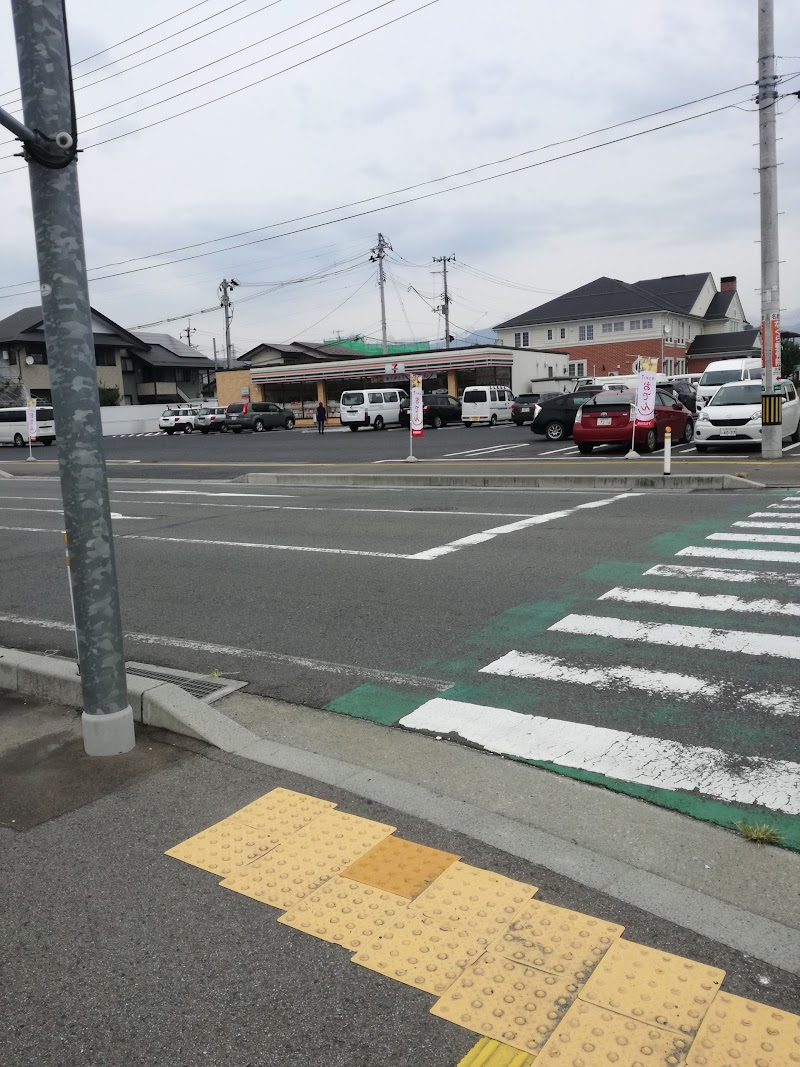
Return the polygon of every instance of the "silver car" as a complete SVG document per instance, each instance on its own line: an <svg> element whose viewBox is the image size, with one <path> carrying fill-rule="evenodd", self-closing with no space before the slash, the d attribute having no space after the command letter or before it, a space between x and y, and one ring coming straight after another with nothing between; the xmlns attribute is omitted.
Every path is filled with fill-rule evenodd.
<svg viewBox="0 0 800 1067"><path fill-rule="evenodd" d="M226 424L225 419L227 407L210 407L202 409L201 413L196 416L194 422L195 429L199 430L202 434L207 434L211 432L227 432L228 428Z"/></svg>
<svg viewBox="0 0 800 1067"><path fill-rule="evenodd" d="M196 417L200 414L201 409L197 407L179 407L175 406L166 408L159 420L159 428L167 434L172 435L176 432L191 433L194 429Z"/></svg>

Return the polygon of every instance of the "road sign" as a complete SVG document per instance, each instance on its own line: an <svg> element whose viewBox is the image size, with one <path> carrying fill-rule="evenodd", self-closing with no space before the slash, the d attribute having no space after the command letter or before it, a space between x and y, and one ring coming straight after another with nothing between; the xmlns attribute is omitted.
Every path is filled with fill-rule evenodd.
<svg viewBox="0 0 800 1067"><path fill-rule="evenodd" d="M635 422L637 426L652 427L654 423L654 411L655 407L657 374L651 372L640 372L638 376L635 413Z"/></svg>
<svg viewBox="0 0 800 1067"><path fill-rule="evenodd" d="M420 437L424 436L423 418L423 404L422 381L419 375L411 375L411 382L410 415L411 437Z"/></svg>
<svg viewBox="0 0 800 1067"><path fill-rule="evenodd" d="M27 409L27 429L29 440L32 442L36 440L37 423L36 416L36 400L28 400Z"/></svg>

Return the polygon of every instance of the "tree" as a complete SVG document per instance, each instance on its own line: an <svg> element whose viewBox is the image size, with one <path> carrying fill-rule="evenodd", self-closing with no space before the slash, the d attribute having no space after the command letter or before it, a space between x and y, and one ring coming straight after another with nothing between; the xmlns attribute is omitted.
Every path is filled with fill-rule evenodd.
<svg viewBox="0 0 800 1067"><path fill-rule="evenodd" d="M781 368L783 377L789 377L795 372L800 371L800 345L793 339L782 340L781 347Z"/></svg>
<svg viewBox="0 0 800 1067"><path fill-rule="evenodd" d="M108 387L101 387L99 389L99 400L101 406L117 406L120 401L120 392L118 386Z"/></svg>

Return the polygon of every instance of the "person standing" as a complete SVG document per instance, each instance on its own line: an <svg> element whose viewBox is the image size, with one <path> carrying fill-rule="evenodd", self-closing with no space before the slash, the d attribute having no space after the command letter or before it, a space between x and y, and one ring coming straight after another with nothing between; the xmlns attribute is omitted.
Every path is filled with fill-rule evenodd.
<svg viewBox="0 0 800 1067"><path fill-rule="evenodd" d="M324 432L324 428L327 417L327 413L324 404L320 401L316 409L315 417L318 428L318 433L322 434Z"/></svg>

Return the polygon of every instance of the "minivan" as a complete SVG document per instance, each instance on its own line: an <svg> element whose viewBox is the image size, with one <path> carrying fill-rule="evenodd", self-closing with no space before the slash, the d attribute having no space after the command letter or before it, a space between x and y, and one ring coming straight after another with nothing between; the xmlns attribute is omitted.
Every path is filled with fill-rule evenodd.
<svg viewBox="0 0 800 1067"><path fill-rule="evenodd" d="M746 381L760 381L762 377L761 359L757 357L746 357L712 362L707 366L700 379L697 390L697 411L707 405L721 385L733 382Z"/></svg>
<svg viewBox="0 0 800 1067"><path fill-rule="evenodd" d="M345 391L341 395L339 417L342 426L348 426L351 431L355 432L363 426L370 426L375 430L383 430L388 424L400 424L400 402L408 398L408 394L404 389L379 387Z"/></svg>
<svg viewBox="0 0 800 1067"><path fill-rule="evenodd" d="M472 386L465 389L462 398L462 423L467 427L477 424L494 426L499 422L512 422L512 412L513 396L510 390L502 386L486 386Z"/></svg>
<svg viewBox="0 0 800 1067"><path fill-rule="evenodd" d="M0 443L10 443L17 447L21 447L29 443L27 425L28 411L27 407L0 408ZM51 445L55 439L55 434L53 410L52 406L37 406L36 411L36 440L47 446Z"/></svg>

